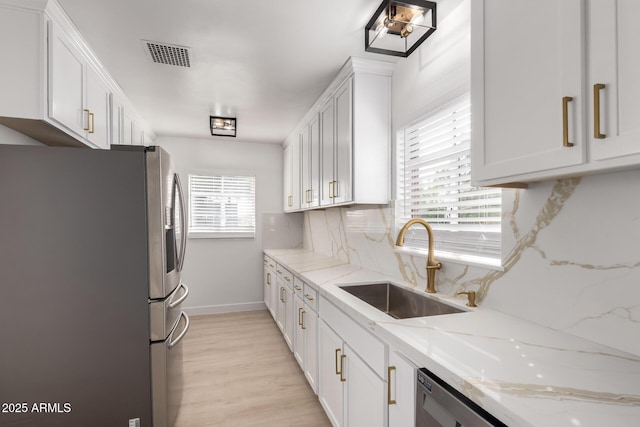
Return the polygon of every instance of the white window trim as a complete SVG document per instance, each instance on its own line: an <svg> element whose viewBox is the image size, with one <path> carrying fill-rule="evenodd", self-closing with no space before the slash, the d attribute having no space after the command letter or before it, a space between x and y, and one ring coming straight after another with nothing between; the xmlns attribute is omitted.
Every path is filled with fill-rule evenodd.
<svg viewBox="0 0 640 427"><path fill-rule="evenodd" d="M195 171L188 174L188 191L187 231L187 236L191 239L251 239L255 238L256 230L256 179L255 175L240 173L222 173L207 171ZM192 183L192 177L221 177L225 178L234 177L253 178L253 229L245 231L241 230L230 231L226 230L216 231L204 229L192 230Z"/></svg>
<svg viewBox="0 0 640 427"><path fill-rule="evenodd" d="M403 197L406 190L402 188L406 177L401 175L404 171L405 165L404 153L405 133L413 128L415 130L417 126L429 126L429 122L433 117L437 117L453 105L469 97L468 92L462 96L457 96L427 112L417 119L399 129L396 133L396 167L395 172L396 184L395 217L394 230L396 235L404 224L412 217L418 217L422 215L406 215L405 210L405 201ZM436 248L435 253L438 258L452 262L494 269L501 270L501 256L499 247L497 255L483 254L482 251L476 252L472 249L464 249L465 252L456 252L452 246L447 248ZM426 233L424 229L416 226L411 228L407 234L407 245L394 250L398 253L426 256ZM438 226L434 225L435 242L438 246L438 234L444 231L437 230ZM468 232L461 231L466 237L480 232L476 231ZM455 237L448 240L452 244L456 244ZM501 246L501 238L499 234L497 244ZM446 232L450 238L454 232ZM422 168L423 159L419 160ZM423 146L419 151L426 150ZM469 247L473 246L472 239ZM495 236L495 229L491 234ZM424 174L421 168L420 174ZM421 133L424 128L420 127ZM500 192L496 188L496 193ZM496 244L496 239L492 241Z"/></svg>

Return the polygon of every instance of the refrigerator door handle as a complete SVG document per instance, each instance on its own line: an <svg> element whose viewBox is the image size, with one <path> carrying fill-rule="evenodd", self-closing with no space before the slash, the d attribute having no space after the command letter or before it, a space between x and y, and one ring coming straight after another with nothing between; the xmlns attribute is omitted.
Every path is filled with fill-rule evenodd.
<svg viewBox="0 0 640 427"><path fill-rule="evenodd" d="M181 281L179 287L183 288L184 292L182 296L175 301L171 301L169 304L168 309L172 309L180 305L187 297L189 293L189 288L182 282ZM176 292L174 295L177 295L177 290Z"/></svg>
<svg viewBox="0 0 640 427"><path fill-rule="evenodd" d="M176 188L178 192L180 205L180 220L181 234L180 251L177 268L177 271L181 271L184 263L186 246L187 242L186 217L186 209L183 190L182 188L180 179L177 173L173 175Z"/></svg>
<svg viewBox="0 0 640 427"><path fill-rule="evenodd" d="M179 320L176 324L176 326L170 335L168 339L169 340L168 349L170 349L176 345L183 339L186 334L188 330L190 325L190 321L188 316L183 310L181 313L181 318L182 316L185 320L185 326L183 330L178 336L175 340L173 340L173 336L176 331Z"/></svg>

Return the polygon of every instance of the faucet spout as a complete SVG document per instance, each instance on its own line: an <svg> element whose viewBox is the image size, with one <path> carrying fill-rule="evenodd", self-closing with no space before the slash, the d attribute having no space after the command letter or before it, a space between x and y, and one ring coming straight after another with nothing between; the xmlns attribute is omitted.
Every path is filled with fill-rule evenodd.
<svg viewBox="0 0 640 427"><path fill-rule="evenodd" d="M404 238L407 230L414 224L420 224L425 227L428 235L428 247L427 264L426 268L427 272L427 293L436 293L435 284L435 270L440 269L442 265L441 263L436 261L434 255L434 241L432 228L428 222L419 218L413 218L406 223L401 229L396 240L396 246L404 246Z"/></svg>

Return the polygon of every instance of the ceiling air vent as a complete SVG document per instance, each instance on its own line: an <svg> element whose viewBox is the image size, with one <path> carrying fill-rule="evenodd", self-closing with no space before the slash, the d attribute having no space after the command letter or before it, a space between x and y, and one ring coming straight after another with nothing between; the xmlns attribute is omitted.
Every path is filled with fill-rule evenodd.
<svg viewBox="0 0 640 427"><path fill-rule="evenodd" d="M153 62L157 63L191 68L190 48L184 46L172 45L164 43L142 40L145 50L147 54Z"/></svg>

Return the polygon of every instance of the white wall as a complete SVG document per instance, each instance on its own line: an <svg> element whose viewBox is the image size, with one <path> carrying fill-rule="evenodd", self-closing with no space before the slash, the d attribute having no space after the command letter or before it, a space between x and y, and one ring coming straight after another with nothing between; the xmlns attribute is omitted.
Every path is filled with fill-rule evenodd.
<svg viewBox="0 0 640 427"><path fill-rule="evenodd" d="M155 143L165 148L171 155L184 186L188 181L188 174L195 172L247 174L256 176L256 235L254 239L189 239L183 273L183 277L191 292L186 304L191 314L262 308L263 292L262 287L263 273L262 250L263 214L272 212L281 213L283 196L282 171L283 154L281 144L270 144L248 143L235 140L205 139L196 139L176 137L158 137Z"/></svg>
<svg viewBox="0 0 640 427"><path fill-rule="evenodd" d="M27 136L17 132L12 129L7 127L3 125L0 125L0 144L19 145L43 145L43 144Z"/></svg>
<svg viewBox="0 0 640 427"><path fill-rule="evenodd" d="M640 355L640 269L640 201L637 197L640 170L636 170L532 184L527 190L503 190L503 224L502 231L503 271L442 260L444 266L435 274L438 292L450 295L463 290L477 290L480 305L636 354ZM426 286L425 257L395 253L394 209L387 206L359 207L307 212L305 216L305 247L390 276L424 290ZM429 39L408 58L399 62L393 77L393 126L398 129L430 109L446 91L461 88L461 80L469 70L468 19L470 0L464 0L460 6L439 24L434 36L458 32L458 45L451 45L447 37Z"/></svg>

